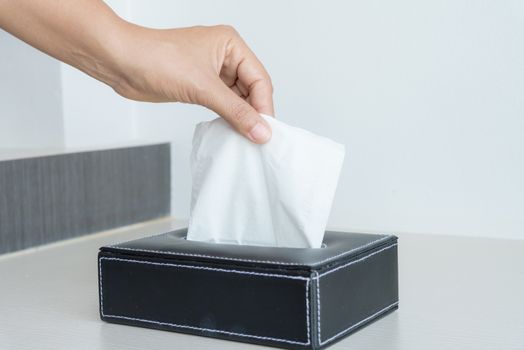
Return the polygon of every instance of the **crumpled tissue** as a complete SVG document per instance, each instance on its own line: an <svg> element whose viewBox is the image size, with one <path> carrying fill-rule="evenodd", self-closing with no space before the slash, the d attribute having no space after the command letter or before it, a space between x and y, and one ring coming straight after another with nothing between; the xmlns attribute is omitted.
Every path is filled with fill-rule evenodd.
<svg viewBox="0 0 524 350"><path fill-rule="evenodd" d="M187 239L207 242L297 248L320 248L333 200L345 153L344 146L329 139L290 125L271 117L262 115L272 128L272 139L264 145L254 144L238 133L222 118L198 124L195 130L191 158L191 169L193 182L189 224Z"/></svg>

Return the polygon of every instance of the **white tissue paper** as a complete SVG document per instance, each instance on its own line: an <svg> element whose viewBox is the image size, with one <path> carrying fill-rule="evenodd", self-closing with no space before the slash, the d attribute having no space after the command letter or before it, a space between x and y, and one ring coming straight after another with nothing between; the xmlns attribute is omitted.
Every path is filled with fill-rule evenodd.
<svg viewBox="0 0 524 350"><path fill-rule="evenodd" d="M198 124L194 132L191 165L193 181L190 218L187 239L206 242L300 248L320 248L345 154L344 146L329 139L286 124L269 116L263 116L272 128L272 139L264 145L254 144L238 133L222 118Z"/></svg>

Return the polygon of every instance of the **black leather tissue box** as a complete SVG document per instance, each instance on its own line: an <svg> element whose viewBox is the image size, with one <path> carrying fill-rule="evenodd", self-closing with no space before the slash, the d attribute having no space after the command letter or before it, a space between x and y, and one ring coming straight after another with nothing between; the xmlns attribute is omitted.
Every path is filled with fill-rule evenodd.
<svg viewBox="0 0 524 350"><path fill-rule="evenodd" d="M397 237L390 235L380 235L326 231L323 247L317 249L278 248L221 244L190 241L185 239L187 230L183 229L101 248L98 256L100 309L101 318L108 322L166 330L291 349L319 349L324 348L398 307Z"/></svg>

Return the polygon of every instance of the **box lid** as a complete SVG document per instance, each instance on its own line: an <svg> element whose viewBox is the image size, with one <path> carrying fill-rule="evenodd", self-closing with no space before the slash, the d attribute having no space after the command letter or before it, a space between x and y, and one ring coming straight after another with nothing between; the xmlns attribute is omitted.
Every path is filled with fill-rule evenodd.
<svg viewBox="0 0 524 350"><path fill-rule="evenodd" d="M392 243L397 240L397 236L385 234L372 234L326 231L322 248L315 249L311 248L281 248L257 246L222 244L186 240L187 228L178 230L113 245L101 247L100 251L136 256L160 258L181 261L222 263L246 266L258 266L263 265L293 268L319 269L327 265L331 265L339 261L347 261L361 254Z"/></svg>

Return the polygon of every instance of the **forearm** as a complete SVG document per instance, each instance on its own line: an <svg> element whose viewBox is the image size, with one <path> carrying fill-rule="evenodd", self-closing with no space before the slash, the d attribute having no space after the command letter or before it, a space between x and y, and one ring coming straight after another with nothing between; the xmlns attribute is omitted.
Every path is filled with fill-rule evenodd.
<svg viewBox="0 0 524 350"><path fill-rule="evenodd" d="M101 0L77 0L73 1L49 0L0 0L0 27L15 36L42 51L81 70L97 79L114 86L119 79L118 70L118 57L123 54L119 38L124 28L130 25L121 19Z"/></svg>

